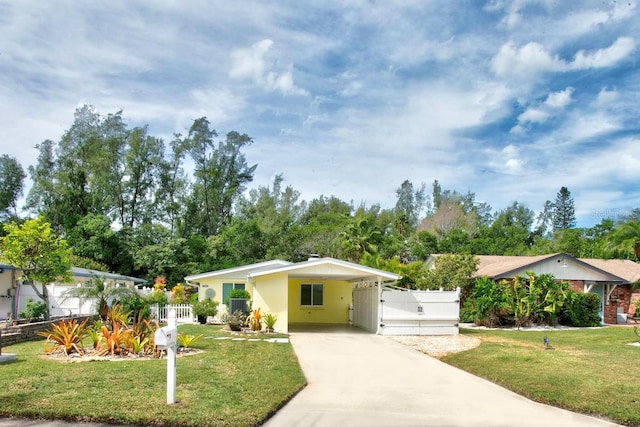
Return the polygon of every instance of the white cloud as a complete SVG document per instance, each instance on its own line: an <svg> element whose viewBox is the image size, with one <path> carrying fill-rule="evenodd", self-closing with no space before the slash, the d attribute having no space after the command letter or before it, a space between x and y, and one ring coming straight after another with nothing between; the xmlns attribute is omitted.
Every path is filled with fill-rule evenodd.
<svg viewBox="0 0 640 427"><path fill-rule="evenodd" d="M598 94L596 101L596 105L603 106L609 104L613 102L619 98L619 93L615 90L607 90L607 88L602 88Z"/></svg>
<svg viewBox="0 0 640 427"><path fill-rule="evenodd" d="M618 62L626 57L635 50L635 42L633 38L627 37L620 37L610 47L589 52L581 50L576 53L574 61L570 64L570 68L579 70L593 68L602 68L610 66Z"/></svg>
<svg viewBox="0 0 640 427"><path fill-rule="evenodd" d="M557 55L553 55L547 51L543 45L535 42L530 42L519 48L511 41L505 43L491 61L492 70L498 77L521 77L530 78L545 72L563 72L573 70L579 70L608 67L613 65L630 55L635 49L635 40L628 37L620 37L609 47L592 51L581 50L576 53L573 62L568 62L562 59Z"/></svg>
<svg viewBox="0 0 640 427"><path fill-rule="evenodd" d="M506 43L501 47L499 52L492 58L491 65L494 72L499 76L531 76L541 72L552 71L562 71L566 69L566 64L556 56L552 56L541 44L533 42L528 43L520 48L516 47L515 43L510 41Z"/></svg>
<svg viewBox="0 0 640 427"><path fill-rule="evenodd" d="M518 116L518 125L511 130L512 133L522 133L525 129L522 124L529 123L535 123L540 124L545 122L551 117L558 114L566 107L570 104L572 100L571 96L575 88L569 87L564 90L550 93L542 104L530 107Z"/></svg>
<svg viewBox="0 0 640 427"><path fill-rule="evenodd" d="M518 116L518 122L521 123L529 122L534 123L542 123L546 121L550 115L549 112L543 110L538 108L529 108Z"/></svg>
<svg viewBox="0 0 640 427"><path fill-rule="evenodd" d="M550 93L544 103L547 106L553 109L559 109L563 108L567 106L571 103L572 99L571 97L574 91L574 87L567 87L566 89L561 91Z"/></svg>
<svg viewBox="0 0 640 427"><path fill-rule="evenodd" d="M249 49L237 49L231 53L232 64L228 75L233 79L241 79L249 80L269 91L279 91L286 95L308 95L307 91L296 86L293 77L293 66L291 65L284 71L279 70L273 71L270 70L277 67L277 61L268 61L267 54L274 44L273 40L265 39L254 44Z"/></svg>

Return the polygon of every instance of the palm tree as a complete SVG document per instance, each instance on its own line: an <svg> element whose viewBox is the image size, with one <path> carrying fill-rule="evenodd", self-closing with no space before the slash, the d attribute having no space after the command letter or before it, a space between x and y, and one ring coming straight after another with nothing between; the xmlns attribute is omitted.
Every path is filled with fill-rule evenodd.
<svg viewBox="0 0 640 427"><path fill-rule="evenodd" d="M630 219L616 226L612 232L607 235L604 246L604 250L607 255L614 258L633 259L640 262L640 220L636 219Z"/></svg>
<svg viewBox="0 0 640 427"><path fill-rule="evenodd" d="M98 314L103 321L106 321L109 311L109 301L120 298L124 296L133 296L137 295L134 290L125 286L119 286L113 283L108 283L104 276L95 276L83 286L76 287L66 291L65 296L66 298L74 297L79 298L94 299L98 300L98 305L97 310Z"/></svg>
<svg viewBox="0 0 640 427"><path fill-rule="evenodd" d="M377 252L377 241L380 239L381 233L371 219L363 214L357 214L340 235L342 243L342 247L346 256L352 261L359 263L364 254L373 254Z"/></svg>

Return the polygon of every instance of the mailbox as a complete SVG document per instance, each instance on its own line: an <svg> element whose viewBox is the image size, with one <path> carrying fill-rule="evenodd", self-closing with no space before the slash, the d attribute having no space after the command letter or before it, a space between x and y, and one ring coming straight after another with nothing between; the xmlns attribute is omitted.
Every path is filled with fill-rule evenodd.
<svg viewBox="0 0 640 427"><path fill-rule="evenodd" d="M156 330L154 336L155 344L159 349L163 349L172 348L176 345L178 332L176 326L166 326Z"/></svg>

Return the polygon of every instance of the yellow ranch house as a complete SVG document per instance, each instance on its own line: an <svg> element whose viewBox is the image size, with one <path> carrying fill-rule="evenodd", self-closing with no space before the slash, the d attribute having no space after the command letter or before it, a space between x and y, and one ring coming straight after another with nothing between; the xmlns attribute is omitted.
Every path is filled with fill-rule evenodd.
<svg viewBox="0 0 640 427"><path fill-rule="evenodd" d="M275 260L193 275L185 278L187 283L199 286L199 300L210 298L219 302L222 312L226 312L228 308L224 304L230 291L234 289L245 289L251 295L252 309L260 308L262 313L273 313L277 315L276 331L286 333L292 325L317 324L349 324L350 310L352 306L352 290L358 286L379 286L399 280L401 276L388 272L332 258L321 258L315 257L303 262L293 263L281 260Z"/></svg>

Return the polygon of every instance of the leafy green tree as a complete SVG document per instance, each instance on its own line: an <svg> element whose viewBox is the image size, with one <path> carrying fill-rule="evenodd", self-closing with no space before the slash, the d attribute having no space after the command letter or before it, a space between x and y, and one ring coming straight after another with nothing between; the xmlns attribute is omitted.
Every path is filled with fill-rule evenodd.
<svg viewBox="0 0 640 427"><path fill-rule="evenodd" d="M46 285L55 281L69 282L71 278L71 265L70 260L71 252L65 240L59 238L52 230L50 224L40 218L27 220L21 225L12 222L4 225L6 235L0 238L0 258L5 262L21 270L23 282L31 286L38 297L50 308L50 302ZM36 282L41 284L40 289L36 286Z"/></svg>
<svg viewBox="0 0 640 427"><path fill-rule="evenodd" d="M406 262L397 256L392 258L384 258L380 256L365 254L360 262L364 265L402 275L402 277L395 285L409 289L425 289L425 280L426 270L425 263L421 261L410 262Z"/></svg>
<svg viewBox="0 0 640 427"><path fill-rule="evenodd" d="M300 220L305 206L298 202L300 193L289 186L282 188L283 179L281 175L275 175L272 188L261 186L256 190L251 190L247 197L240 198L238 205L239 212L236 216L238 220L254 221L258 228L261 239L265 245L265 257L269 259L277 258L292 260L304 259L302 244L303 236L301 232Z"/></svg>
<svg viewBox="0 0 640 427"><path fill-rule="evenodd" d="M575 227L576 223L575 210L574 201L569 190L563 186L557 194L553 207L553 230L555 231L564 230Z"/></svg>
<svg viewBox="0 0 640 427"><path fill-rule="evenodd" d="M210 236L216 234L226 225L230 223L233 204L244 190L247 183L253 181L253 175L257 165L248 166L244 154L240 151L244 147L249 145L254 141L247 135L233 131L228 133L225 140L216 145L214 138L218 136L205 116L194 121L187 137L184 141L184 145L195 164L195 181L192 187L192 193L187 205L185 221L188 225L187 232Z"/></svg>
<svg viewBox="0 0 640 427"><path fill-rule="evenodd" d="M122 253L127 250L124 244L117 233L111 228L111 222L109 218L103 215L95 214L88 214L78 220L76 226L67 233L66 239L74 255L90 259L102 264L106 265L109 271L117 271L120 267L118 263Z"/></svg>
<svg viewBox="0 0 640 427"><path fill-rule="evenodd" d="M161 140L148 135L146 128L136 128L128 132L126 142L123 148L123 156L118 160L117 179L114 186L119 190L114 195L114 203L117 207L117 217L120 224L125 227L133 228L138 224L151 222L154 218L154 198L160 173L160 167L163 157L164 146Z"/></svg>
<svg viewBox="0 0 640 427"><path fill-rule="evenodd" d="M34 183L28 198L28 206L44 216L56 228L60 227L66 232L74 227L79 219L89 214L112 215L115 211L115 193L122 176L118 169L119 162L124 156L124 151L127 141L127 130L121 116L121 112L104 117L98 114L93 107L86 105L76 110L73 124L63 135L57 145L48 140L39 145L40 152L37 165L29 170Z"/></svg>
<svg viewBox="0 0 640 427"><path fill-rule="evenodd" d="M350 221L353 208L349 203L345 202L334 196L329 197L321 196L308 203L306 211L302 213L300 221L300 230L302 234L302 241L300 251L305 254L317 254L321 256L328 256L338 258L342 258L342 251L340 235Z"/></svg>
<svg viewBox="0 0 640 427"><path fill-rule="evenodd" d="M394 209L395 217L395 227L399 235L406 238L416 230L421 214L427 203L426 188L424 182L419 189L415 190L413 185L409 180L405 180L396 191L397 201Z"/></svg>
<svg viewBox="0 0 640 427"><path fill-rule="evenodd" d="M186 153L186 148L180 134L176 134L170 144L171 151L168 157L160 160L159 171L158 185L155 196L155 200L157 219L168 226L172 236L180 231L181 220L184 214L184 206L187 200L188 180L184 170L183 164Z"/></svg>
<svg viewBox="0 0 640 427"><path fill-rule="evenodd" d="M469 287L473 276L477 270L479 261L475 256L468 254L444 254L436 257L433 264L433 268L427 270L425 277L425 287L428 289L436 289L453 290L459 287L464 291Z"/></svg>
<svg viewBox="0 0 640 427"><path fill-rule="evenodd" d="M425 261L432 254L438 253L438 242L436 236L427 231L420 231L412 235L409 240L409 244L411 255L416 257L417 259Z"/></svg>
<svg viewBox="0 0 640 427"><path fill-rule="evenodd" d="M511 206L497 213L496 217L490 226L481 228L470 244L473 254L512 255L525 255L533 242L533 238L531 229L533 222L534 215L533 211L515 201Z"/></svg>
<svg viewBox="0 0 640 427"><path fill-rule="evenodd" d="M54 151L55 143L51 140L46 140L34 147L39 150L39 153L36 165L28 167L28 172L33 183L27 195L26 203L25 207L31 211L51 220L55 223L61 222L55 209L57 199L57 195L55 187L55 177L56 168Z"/></svg>
<svg viewBox="0 0 640 427"><path fill-rule="evenodd" d="M18 199L22 196L25 173L22 167L16 158L4 154L0 156L0 219L18 218L17 203Z"/></svg>

